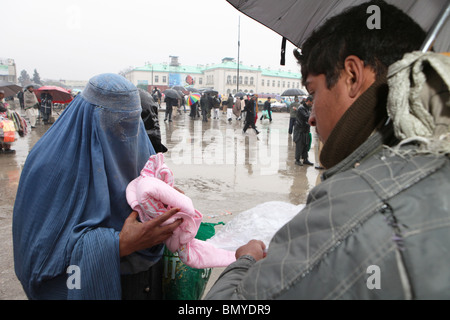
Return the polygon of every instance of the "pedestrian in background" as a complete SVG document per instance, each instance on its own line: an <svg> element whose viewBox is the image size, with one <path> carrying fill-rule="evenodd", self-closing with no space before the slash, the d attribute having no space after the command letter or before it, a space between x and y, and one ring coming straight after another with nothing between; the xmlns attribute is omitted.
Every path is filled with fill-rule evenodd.
<svg viewBox="0 0 450 320"><path fill-rule="evenodd" d="M203 93L200 99L200 105L202 116L202 121L204 122L208 122L208 118L209 100L209 96L207 93Z"/></svg>
<svg viewBox="0 0 450 320"><path fill-rule="evenodd" d="M310 148L311 144L310 125L308 122L313 101L312 97L307 97L302 103L298 109L296 119L294 131L294 135L293 139L296 144L295 151L295 164L298 165L303 166L304 164L309 165L314 165L308 159L308 152Z"/></svg>
<svg viewBox="0 0 450 320"><path fill-rule="evenodd" d="M219 110L221 102L221 100L219 96L214 96L213 99L213 119L219 119L220 110Z"/></svg>
<svg viewBox="0 0 450 320"><path fill-rule="evenodd" d="M165 117L164 121L167 121L172 122L172 117L173 107L178 105L178 99L173 98L166 96L164 100L164 101L166 104Z"/></svg>
<svg viewBox="0 0 450 320"><path fill-rule="evenodd" d="M157 103L151 95L151 94L146 91L142 89L138 89L140 97L141 103L142 108L141 117L144 123L145 128L149 138L154 148L156 153L162 153L167 152L168 149L162 144L161 139L161 135L158 116L158 110L159 108Z"/></svg>
<svg viewBox="0 0 450 320"><path fill-rule="evenodd" d="M24 108L26 112L26 115L30 123L31 128L35 128L38 115L39 103L37 98L34 92L34 89L32 85L28 85L24 93Z"/></svg>
<svg viewBox="0 0 450 320"><path fill-rule="evenodd" d="M23 90L21 90L17 93L17 97L19 100L20 105L21 109L24 109L24 94Z"/></svg>
<svg viewBox="0 0 450 320"><path fill-rule="evenodd" d="M250 127L254 129L256 134L260 134L256 127L255 122L255 112L256 108L255 106L256 100L254 95L251 100L247 103L244 110L246 115L244 128L243 129L243 133L246 133L247 129Z"/></svg>
<svg viewBox="0 0 450 320"><path fill-rule="evenodd" d="M232 120L233 111L234 103L234 99L231 93L230 93L228 98L227 101L227 119L230 123Z"/></svg>
<svg viewBox="0 0 450 320"><path fill-rule="evenodd" d="M41 95L41 97L40 110L44 125L50 124L54 123L50 121L50 117L52 110L53 98L51 94L47 91L44 91Z"/></svg>
<svg viewBox="0 0 450 320"><path fill-rule="evenodd" d="M289 134L292 134L293 132L296 119L297 115L297 110L300 105L299 100L299 99L296 95L294 101L292 104L291 103L289 110L290 110L289 129Z"/></svg>
<svg viewBox="0 0 450 320"><path fill-rule="evenodd" d="M263 114L260 119L262 121L266 116L272 123L272 119L271 102L271 97L268 97L265 103L264 104L264 109Z"/></svg>
<svg viewBox="0 0 450 320"><path fill-rule="evenodd" d="M233 108L233 113L235 116L237 121L241 119L241 111L242 107L241 100L242 102L242 97L235 97L235 100Z"/></svg>

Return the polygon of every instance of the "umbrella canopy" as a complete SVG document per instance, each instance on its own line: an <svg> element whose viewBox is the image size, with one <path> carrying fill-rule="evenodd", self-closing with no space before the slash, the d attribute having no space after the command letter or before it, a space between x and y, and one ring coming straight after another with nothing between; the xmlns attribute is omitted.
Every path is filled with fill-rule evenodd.
<svg viewBox="0 0 450 320"><path fill-rule="evenodd" d="M3 90L4 92L5 97L9 97L14 95L18 93L21 89L22 91L22 87L11 82L4 81L0 81L0 90Z"/></svg>
<svg viewBox="0 0 450 320"><path fill-rule="evenodd" d="M264 0L226 0L239 11L245 14L279 34L288 40L296 46L300 48L306 39L310 36L312 32L323 24L327 19L340 13L346 9L353 6L368 2L368 0L287 0L282 1ZM437 21L446 11L447 15L450 7L450 1L446 0L384 0L388 3L397 7L406 13L420 25L425 30L430 32ZM447 19L442 25L433 45L436 52L450 52L450 19Z"/></svg>
<svg viewBox="0 0 450 320"><path fill-rule="evenodd" d="M238 97L240 98L241 97L247 96L247 94L243 92L239 92L237 93L233 96Z"/></svg>
<svg viewBox="0 0 450 320"><path fill-rule="evenodd" d="M36 90L35 91L36 96L40 102L41 98L41 94L44 92L47 92L51 94L53 99L54 104L55 103L68 103L73 100L73 96L68 91L61 87L55 86L43 86Z"/></svg>
<svg viewBox="0 0 450 320"><path fill-rule="evenodd" d="M200 100L201 96L201 94L199 93L193 93L189 95L186 101L186 104L189 106L191 106Z"/></svg>
<svg viewBox="0 0 450 320"><path fill-rule="evenodd" d="M307 95L309 94L300 89L295 88L291 88L284 91L281 95L282 96L300 96Z"/></svg>
<svg viewBox="0 0 450 320"><path fill-rule="evenodd" d="M186 90L190 92L200 92L200 90L196 88L192 87L187 87Z"/></svg>
<svg viewBox="0 0 450 320"><path fill-rule="evenodd" d="M177 99L181 99L181 97L177 90L171 89L167 89L163 92L165 96L170 98Z"/></svg>
<svg viewBox="0 0 450 320"><path fill-rule="evenodd" d="M178 91L182 91L182 92L186 91L186 88L182 86L177 85L170 88Z"/></svg>
<svg viewBox="0 0 450 320"><path fill-rule="evenodd" d="M204 93L206 93L215 95L219 94L217 93L219 92L213 89L206 89L201 91Z"/></svg>

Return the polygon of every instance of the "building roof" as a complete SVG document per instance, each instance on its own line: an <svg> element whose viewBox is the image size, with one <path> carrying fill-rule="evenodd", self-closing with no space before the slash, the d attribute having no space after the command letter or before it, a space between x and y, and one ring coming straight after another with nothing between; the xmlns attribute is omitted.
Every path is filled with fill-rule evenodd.
<svg viewBox="0 0 450 320"><path fill-rule="evenodd" d="M136 67L131 71L162 72L177 73L194 74L192 73L202 74L204 69L204 68L195 67L191 66L172 66L165 64L151 64L140 67Z"/></svg>
<svg viewBox="0 0 450 320"><path fill-rule="evenodd" d="M149 64L142 67L137 67L133 69L133 71L162 72L176 73L193 74L201 74L208 70L219 69L224 69L237 70L237 63L230 58L224 58L220 64L216 64L205 66L196 66L198 67L181 65L179 66L171 66L167 64ZM279 77L295 79L301 79L301 73L281 70L273 70L265 68L249 66L247 66L239 63L239 69L241 70L261 72L261 76L275 77Z"/></svg>

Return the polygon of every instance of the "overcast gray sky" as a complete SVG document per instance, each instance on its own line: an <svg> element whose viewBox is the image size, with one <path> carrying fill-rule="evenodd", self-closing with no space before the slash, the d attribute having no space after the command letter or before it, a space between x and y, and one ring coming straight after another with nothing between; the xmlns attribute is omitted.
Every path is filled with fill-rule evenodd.
<svg viewBox="0 0 450 320"><path fill-rule="evenodd" d="M42 79L87 80L98 73L111 72L116 73L130 66L136 67L144 65L146 61L153 63L169 62L169 55L178 56L180 64L189 65L220 63L223 57L232 57L237 59L238 49L238 28L240 16L240 59L244 64L285 70L300 71L292 54L294 46L289 43L286 52L286 66L280 66L281 36L239 12L224 0L76 0L72 1L62 0L2 0L2 40L0 58L11 58L15 60L19 74L24 68L31 76L36 68Z"/></svg>

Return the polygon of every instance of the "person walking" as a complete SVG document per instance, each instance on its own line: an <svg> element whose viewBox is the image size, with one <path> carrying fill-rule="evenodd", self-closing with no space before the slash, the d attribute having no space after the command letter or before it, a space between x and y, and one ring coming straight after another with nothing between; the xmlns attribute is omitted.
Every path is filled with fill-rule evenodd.
<svg viewBox="0 0 450 320"><path fill-rule="evenodd" d="M24 94L23 90L20 90L17 94L17 98L19 99L20 107L23 111L24 109Z"/></svg>
<svg viewBox="0 0 450 320"><path fill-rule="evenodd" d="M294 101L290 106L289 110L290 110L289 129L288 131L290 135L293 133L295 123L297 115L297 110L300 105L298 96L295 96Z"/></svg>
<svg viewBox="0 0 450 320"><path fill-rule="evenodd" d="M255 99L252 98L246 105L244 110L246 115L245 120L245 124L243 130L244 135L249 127L250 127L254 129L257 135L259 132L256 127L255 122L255 108L254 103L255 105Z"/></svg>
<svg viewBox="0 0 450 320"><path fill-rule="evenodd" d="M308 122L310 115L310 111L312 104L312 97L310 96L304 100L298 109L296 119L293 139L296 144L295 151L295 164L300 166L307 165L314 165L308 159L308 153L311 143L310 126Z"/></svg>
<svg viewBox="0 0 450 320"><path fill-rule="evenodd" d="M200 104L202 116L202 121L204 122L208 122L208 118L209 100L209 96L207 93L203 93L200 99Z"/></svg>
<svg viewBox="0 0 450 320"><path fill-rule="evenodd" d="M164 101L166 104L165 117L164 121L167 121L172 122L172 118L173 106L177 106L178 103L178 99L173 98L166 96L164 100Z"/></svg>
<svg viewBox="0 0 450 320"><path fill-rule="evenodd" d="M241 110L242 106L241 101L242 101L242 97L235 97L235 100L233 108L233 113L235 116L237 121L241 119Z"/></svg>
<svg viewBox="0 0 450 320"><path fill-rule="evenodd" d="M31 128L35 128L38 115L39 103L37 98L34 92L34 89L32 85L28 85L24 93L24 108L26 112L26 115L30 123Z"/></svg>
<svg viewBox="0 0 450 320"><path fill-rule="evenodd" d="M227 101L227 119L230 123L232 120L232 118L234 106L234 99L231 93L230 93L228 98Z"/></svg>
<svg viewBox="0 0 450 320"><path fill-rule="evenodd" d="M53 98L51 94L47 91L44 91L41 95L40 111L41 113L44 125L53 124L50 120L50 118L52 110Z"/></svg>
<svg viewBox="0 0 450 320"><path fill-rule="evenodd" d="M254 109L254 124L256 125L258 117L259 108L258 101L258 96L259 95L255 94L252 96L252 100L255 102L253 103Z"/></svg>
<svg viewBox="0 0 450 320"><path fill-rule="evenodd" d="M246 103L246 98L245 100L243 96L241 96L240 99L240 116L238 120L241 120L243 116L244 117L246 116L243 114Z"/></svg>
<svg viewBox="0 0 450 320"><path fill-rule="evenodd" d="M219 119L220 109L221 100L218 96L214 96L213 99L213 119Z"/></svg>
<svg viewBox="0 0 450 320"><path fill-rule="evenodd" d="M315 169L321 170L324 169L320 162L320 155L323 145L323 144L320 140L319 136L317 132L317 128L314 128L314 131L312 135L313 137L314 146L315 164Z"/></svg>
<svg viewBox="0 0 450 320"><path fill-rule="evenodd" d="M264 110L263 114L260 119L261 121L263 120L265 116L272 122L272 118L271 103L271 97L268 97L265 103L264 104Z"/></svg>
<svg viewBox="0 0 450 320"><path fill-rule="evenodd" d="M193 121L197 117L199 118L200 116L198 108L199 108L199 101L197 101L190 106L190 111L189 116Z"/></svg>

